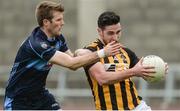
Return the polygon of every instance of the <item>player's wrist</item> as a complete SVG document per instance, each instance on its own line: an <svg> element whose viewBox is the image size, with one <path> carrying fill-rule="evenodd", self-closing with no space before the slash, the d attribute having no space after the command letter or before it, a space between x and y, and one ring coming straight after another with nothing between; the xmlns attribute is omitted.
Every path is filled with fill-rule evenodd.
<svg viewBox="0 0 180 111"><path fill-rule="evenodd" d="M134 69L133 68L129 69L129 71L131 73L129 73L131 77L136 76L136 73Z"/></svg>
<svg viewBox="0 0 180 111"><path fill-rule="evenodd" d="M103 58L107 56L106 55L104 49L100 49L102 50L97 51L97 54L99 58Z"/></svg>

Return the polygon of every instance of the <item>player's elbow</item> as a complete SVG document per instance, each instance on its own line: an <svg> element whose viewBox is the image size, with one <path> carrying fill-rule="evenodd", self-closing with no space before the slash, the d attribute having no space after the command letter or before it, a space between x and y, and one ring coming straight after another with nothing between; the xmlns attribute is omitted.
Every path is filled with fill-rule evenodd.
<svg viewBox="0 0 180 111"><path fill-rule="evenodd" d="M68 64L67 68L74 71L78 69L80 67L77 67L77 65L73 63L69 63L71 64Z"/></svg>
<svg viewBox="0 0 180 111"><path fill-rule="evenodd" d="M105 80L99 80L98 83L100 86L107 85L108 82Z"/></svg>
<svg viewBox="0 0 180 111"><path fill-rule="evenodd" d="M106 79L102 79L98 81L98 84L101 86L105 85L109 85L109 81Z"/></svg>
<svg viewBox="0 0 180 111"><path fill-rule="evenodd" d="M97 78L97 81L100 86L106 85L109 84L109 81L107 77L103 74L99 74L96 78Z"/></svg>
<svg viewBox="0 0 180 111"><path fill-rule="evenodd" d="M79 68L77 67L71 66L67 67L71 70L75 71Z"/></svg>
<svg viewBox="0 0 180 111"><path fill-rule="evenodd" d="M80 65L76 62L75 63L73 59L72 59L67 63L69 64L65 64L68 66L65 66L69 69L74 71L78 69L79 67L80 69Z"/></svg>

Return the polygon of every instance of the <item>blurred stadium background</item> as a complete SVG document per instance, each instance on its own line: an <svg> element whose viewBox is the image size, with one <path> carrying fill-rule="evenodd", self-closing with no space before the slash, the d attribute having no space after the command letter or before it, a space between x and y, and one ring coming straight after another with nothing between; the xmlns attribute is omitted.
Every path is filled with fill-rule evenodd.
<svg viewBox="0 0 180 111"><path fill-rule="evenodd" d="M169 73L165 81L154 84L148 84L143 80L139 78L134 78L134 82L135 82L141 95L153 109L180 109L179 102L180 104L180 36L180 0L61 0L61 1L65 8L65 27L64 25L63 33L67 39L69 47L73 51L78 48L82 47L96 38L97 38L96 27L97 16L105 10L114 11L121 16L121 22L123 26L123 35L120 41L125 45L135 51L138 56L143 56L153 54L160 56L167 62L169 63ZM0 72L0 102L1 104L0 109L2 109L2 105L5 85L18 48L27 35L31 34L30 33L37 24L35 18L34 13L36 5L43 0L0 0ZM94 107L93 99L85 74L82 69L75 71L76 72L56 66L51 70L48 78L47 85L51 92L55 94L63 109L86 109L92 110Z"/></svg>

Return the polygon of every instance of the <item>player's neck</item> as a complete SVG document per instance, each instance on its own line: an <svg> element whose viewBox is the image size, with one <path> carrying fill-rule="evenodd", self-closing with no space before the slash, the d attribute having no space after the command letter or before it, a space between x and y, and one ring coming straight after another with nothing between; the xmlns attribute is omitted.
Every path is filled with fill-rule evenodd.
<svg viewBox="0 0 180 111"><path fill-rule="evenodd" d="M99 39L105 47L105 45L108 45L106 44L105 44L103 40L99 37Z"/></svg>
<svg viewBox="0 0 180 111"><path fill-rule="evenodd" d="M41 27L41 29L46 35L48 39L54 39L54 36L48 32L45 28Z"/></svg>

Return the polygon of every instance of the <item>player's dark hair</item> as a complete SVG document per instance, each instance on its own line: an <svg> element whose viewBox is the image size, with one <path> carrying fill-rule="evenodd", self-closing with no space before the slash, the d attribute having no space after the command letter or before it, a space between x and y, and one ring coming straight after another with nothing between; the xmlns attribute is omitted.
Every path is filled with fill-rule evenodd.
<svg viewBox="0 0 180 111"><path fill-rule="evenodd" d="M35 15L36 13L36 18L38 23L40 27L43 26L43 20L46 19L51 21L53 17L53 11L55 11L64 12L64 8L60 3L56 3L51 1L45 1L41 2L38 6L37 4Z"/></svg>
<svg viewBox="0 0 180 111"><path fill-rule="evenodd" d="M103 13L99 16L98 20L97 24L98 22L98 27L102 29L103 29L107 26L116 24L120 22L120 16L114 13L114 12L107 11Z"/></svg>

